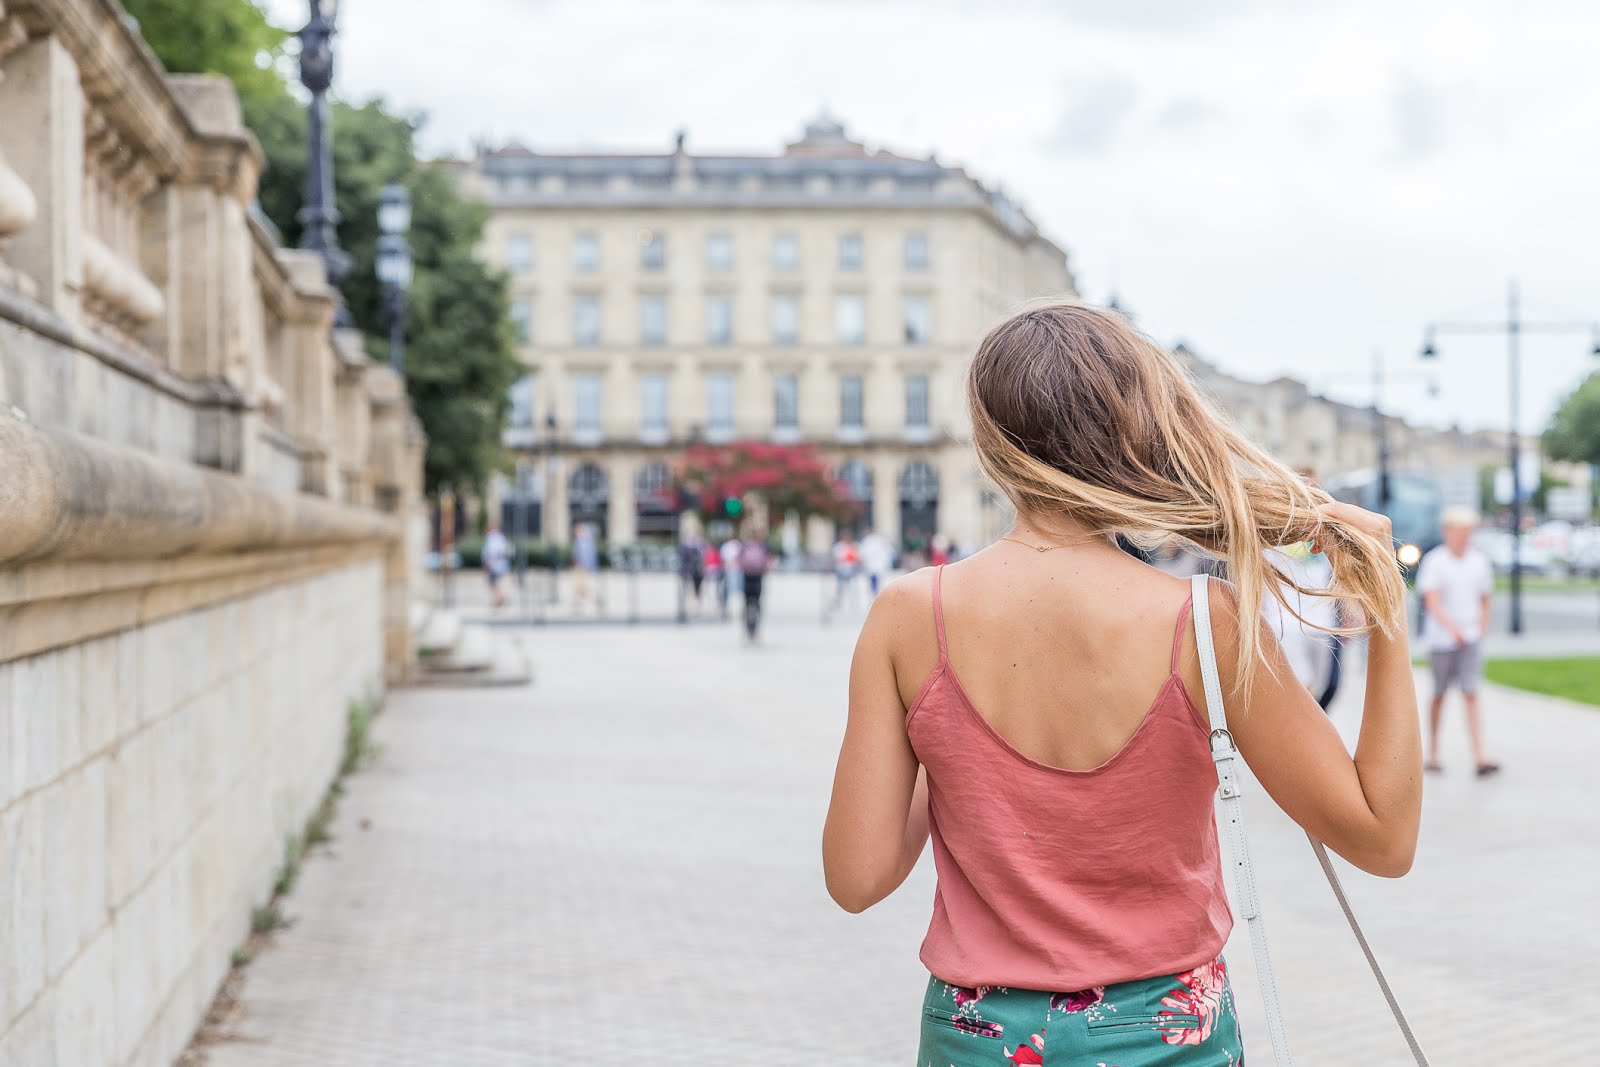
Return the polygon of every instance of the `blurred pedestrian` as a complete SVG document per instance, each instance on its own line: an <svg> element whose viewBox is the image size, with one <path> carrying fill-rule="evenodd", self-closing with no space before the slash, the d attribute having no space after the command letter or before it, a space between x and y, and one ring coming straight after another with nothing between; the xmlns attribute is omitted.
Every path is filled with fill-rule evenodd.
<svg viewBox="0 0 1600 1067"><path fill-rule="evenodd" d="M1340 625L1336 599L1302 592L1328 590L1333 585L1332 569L1325 556L1307 544L1268 549L1267 556L1278 576L1283 602L1269 590L1263 596L1262 617L1278 640L1296 678L1326 712L1337 690L1338 674L1335 636L1327 631Z"/></svg>
<svg viewBox="0 0 1600 1067"><path fill-rule="evenodd" d="M680 545L679 554L679 579L686 587L696 613L701 610L702 587L705 576L706 542L695 532L688 533Z"/></svg>
<svg viewBox="0 0 1600 1067"><path fill-rule="evenodd" d="M723 581L724 572L720 550L720 546L713 542L702 539L703 549L704 569L706 580L711 584L715 594L719 596Z"/></svg>
<svg viewBox="0 0 1600 1067"><path fill-rule="evenodd" d="M934 566L943 566L951 562L951 552L950 541L945 535L936 533L930 541L930 564Z"/></svg>
<svg viewBox="0 0 1600 1067"><path fill-rule="evenodd" d="M861 570L860 551L853 534L847 531L840 536L833 547L834 572L836 579L836 587L834 601L834 609L839 611L848 595L853 607L855 599L855 586Z"/></svg>
<svg viewBox="0 0 1600 1067"><path fill-rule="evenodd" d="M765 532L761 527L752 525L741 540L738 561L742 584L744 604L744 624L748 643L757 641L761 615L764 578L770 565L770 559L765 540Z"/></svg>
<svg viewBox="0 0 1600 1067"><path fill-rule="evenodd" d="M892 567L893 559L893 550L887 539L874 529L870 529L862 539L860 545L860 554L862 567L867 576L870 596L876 597L885 576Z"/></svg>
<svg viewBox="0 0 1600 1067"><path fill-rule="evenodd" d="M509 543L498 524L491 524L484 539L481 556L483 569L490 589L492 603L495 608L503 607L507 599L500 584L510 568L511 552Z"/></svg>
<svg viewBox="0 0 1600 1067"><path fill-rule="evenodd" d="M739 567L739 558L742 547L741 541L735 534L723 542L720 548L720 554L722 566L719 593L721 616L727 619L730 595L742 595L742 574Z"/></svg>
<svg viewBox="0 0 1600 1067"><path fill-rule="evenodd" d="M594 599L597 615L600 608L600 599L596 588L598 580L599 556L597 536L593 524L583 523L576 528L572 550L572 560L574 571L574 614L579 614L585 604Z"/></svg>
<svg viewBox="0 0 1600 1067"><path fill-rule="evenodd" d="M1422 636L1430 656L1434 685L1431 707L1427 770L1438 774L1444 769L1439 757L1439 739L1445 695L1452 687L1460 690L1470 741L1479 777L1498 773L1500 765L1486 756L1478 693L1483 670L1482 641L1492 613L1493 571L1488 558L1470 544L1479 518L1470 508L1451 507L1441 513L1442 544L1429 551L1420 562L1416 583L1424 605Z"/></svg>

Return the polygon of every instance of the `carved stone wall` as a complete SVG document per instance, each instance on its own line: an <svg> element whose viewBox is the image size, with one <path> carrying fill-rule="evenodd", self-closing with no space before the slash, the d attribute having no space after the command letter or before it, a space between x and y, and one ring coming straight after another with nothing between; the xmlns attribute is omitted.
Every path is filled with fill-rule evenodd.
<svg viewBox="0 0 1600 1067"><path fill-rule="evenodd" d="M225 79L166 75L114 0L0 0L0 858L0 1064L169 1064L184 1046L272 882L286 836L299 828L337 769L349 701L375 697L412 662L409 610L418 562L422 435L398 376L367 358L359 335L333 329L336 300L317 256L280 247L251 209L263 159Z"/></svg>

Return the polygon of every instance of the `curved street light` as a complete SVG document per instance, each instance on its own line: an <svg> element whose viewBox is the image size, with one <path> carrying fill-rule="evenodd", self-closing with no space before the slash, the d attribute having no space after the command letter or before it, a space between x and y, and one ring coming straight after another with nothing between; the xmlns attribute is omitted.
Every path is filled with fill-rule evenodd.
<svg viewBox="0 0 1600 1067"><path fill-rule="evenodd" d="M375 272L384 289L384 307L388 330L390 366L403 377L405 362L404 333L407 305L407 293L413 277L413 265L411 251L407 238L411 219L410 192L401 184L387 184L382 189L377 213L380 232L375 260Z"/></svg>
<svg viewBox="0 0 1600 1067"><path fill-rule="evenodd" d="M350 256L338 247L337 226L340 218L335 201L327 92L332 84L334 68L332 40L336 33L337 0L309 0L310 19L298 35L301 42L299 65L301 80L311 95L308 111L308 162L303 206L296 216L302 226L301 247L319 253L324 262L329 283L336 291L350 269ZM335 322L341 325L350 325L348 310L340 299Z"/></svg>

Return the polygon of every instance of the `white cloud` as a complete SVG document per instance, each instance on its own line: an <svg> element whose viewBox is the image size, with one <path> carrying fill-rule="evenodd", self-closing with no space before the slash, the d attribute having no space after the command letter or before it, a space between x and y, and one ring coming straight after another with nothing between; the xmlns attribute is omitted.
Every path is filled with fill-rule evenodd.
<svg viewBox="0 0 1600 1067"><path fill-rule="evenodd" d="M1507 277L1520 276L1529 303L1570 319L1600 317L1600 210L1592 189L1600 161L1600 82L1592 77L1600 10L1582 0L1388 3L1377 0L1284 4L1247 0L1211 5L1175 0L1011 0L1003 3L807 0L456 0L344 0L338 82L348 96L376 93L431 114L425 147L465 152L474 137L517 138L537 147L666 147L677 127L689 128L691 148L774 150L825 102L861 138L909 152L935 151L1015 193L1071 253L1088 297L1105 299L1111 283L1161 340L1182 336L1235 371L1256 377L1291 372L1363 401L1372 349L1389 353L1394 401L1418 419L1498 425L1504 422L1503 344L1462 339L1446 345L1441 396L1430 400L1414 356L1425 320L1500 310ZM1528 341L1525 423L1534 424L1587 365L1585 338ZM284 25L304 20L300 4L271 0Z"/></svg>

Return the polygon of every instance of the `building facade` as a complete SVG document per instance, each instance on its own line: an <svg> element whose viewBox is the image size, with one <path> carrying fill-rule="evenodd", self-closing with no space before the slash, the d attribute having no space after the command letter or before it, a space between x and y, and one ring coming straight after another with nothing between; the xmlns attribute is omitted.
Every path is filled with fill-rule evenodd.
<svg viewBox="0 0 1600 1067"><path fill-rule="evenodd" d="M1173 350L1174 357L1243 434L1289 467L1311 471L1325 482L1378 469L1380 436L1386 438L1390 470L1424 476L1438 488L1443 503L1479 507L1482 470L1506 465L1509 440L1506 431L1418 425L1394 415L1380 415L1373 406L1354 405L1318 394L1305 382L1284 376L1260 383L1232 376L1181 343ZM1542 468L1564 482L1587 485L1587 474L1580 465L1542 461ZM1526 457L1538 457L1543 449L1537 435L1526 435L1521 446Z"/></svg>
<svg viewBox="0 0 1600 1067"><path fill-rule="evenodd" d="M527 372L514 391L506 442L519 454L518 475L500 488L506 498L530 501L528 531L564 543L578 523L593 523L613 544L676 536L678 519L667 491L674 463L689 443L752 440L813 443L863 506L865 524L910 547L938 533L972 545L997 535L1002 518L970 455L963 372L980 337L1007 308L1031 296L1075 294L1066 255L1009 199L950 164L869 149L824 116L777 155L695 155L680 134L673 150L659 154L543 154L518 146L482 150L459 168L461 186L491 208L482 255L510 276L513 318ZM812 549L825 545L834 531L817 522L804 536Z"/></svg>

